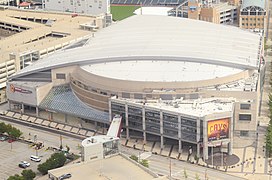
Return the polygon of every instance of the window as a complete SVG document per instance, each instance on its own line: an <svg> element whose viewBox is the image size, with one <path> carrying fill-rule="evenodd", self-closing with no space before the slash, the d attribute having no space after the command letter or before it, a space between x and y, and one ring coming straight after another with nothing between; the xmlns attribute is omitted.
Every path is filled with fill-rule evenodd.
<svg viewBox="0 0 272 180"><path fill-rule="evenodd" d="M249 136L249 131L240 131L240 136L247 137Z"/></svg>
<svg viewBox="0 0 272 180"><path fill-rule="evenodd" d="M249 110L251 106L251 104L240 104L240 109L245 110Z"/></svg>
<svg viewBox="0 0 272 180"><path fill-rule="evenodd" d="M245 18L242 18L242 20L245 20Z"/></svg>
<svg viewBox="0 0 272 180"><path fill-rule="evenodd" d="M66 75L62 73L56 73L56 79L66 79Z"/></svg>
<svg viewBox="0 0 272 180"><path fill-rule="evenodd" d="M242 121L251 121L251 114L239 114L239 120Z"/></svg>
<svg viewBox="0 0 272 180"><path fill-rule="evenodd" d="M244 23L242 23L242 26L244 26Z"/></svg>

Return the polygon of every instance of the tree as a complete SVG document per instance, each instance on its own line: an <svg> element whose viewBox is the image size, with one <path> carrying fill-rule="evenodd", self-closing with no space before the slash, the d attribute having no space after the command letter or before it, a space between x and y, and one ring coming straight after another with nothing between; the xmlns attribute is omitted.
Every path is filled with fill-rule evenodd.
<svg viewBox="0 0 272 180"><path fill-rule="evenodd" d="M66 160L66 158L64 154L62 153L55 153L53 154L52 154L50 158L46 160L47 161L43 163L38 165L38 169L43 175L48 173L48 170L54 169L60 167L61 167L65 164Z"/></svg>
<svg viewBox="0 0 272 180"><path fill-rule="evenodd" d="M3 122L1 122L0 125L0 134L2 134L6 132L6 124Z"/></svg>
<svg viewBox="0 0 272 180"><path fill-rule="evenodd" d="M149 166L148 161L145 159L141 161L140 164L148 168Z"/></svg>
<svg viewBox="0 0 272 180"><path fill-rule="evenodd" d="M134 155L132 155L129 157L133 160L138 162L138 157Z"/></svg>
<svg viewBox="0 0 272 180"><path fill-rule="evenodd" d="M41 172L42 175L44 175L48 173L49 168L48 163L44 162L44 163L38 165L38 168L37 168L39 172Z"/></svg>
<svg viewBox="0 0 272 180"><path fill-rule="evenodd" d="M36 177L36 173L34 172L30 169L28 170L23 170L21 174L23 176L24 180L32 180Z"/></svg>
<svg viewBox="0 0 272 180"><path fill-rule="evenodd" d="M18 139L23 133L18 129L14 127L11 127L9 132L8 133L10 137L14 139Z"/></svg>
<svg viewBox="0 0 272 180"><path fill-rule="evenodd" d="M270 157L272 150L272 127L270 123L268 127L267 126L266 139L266 147Z"/></svg>
<svg viewBox="0 0 272 180"><path fill-rule="evenodd" d="M13 127L12 126L11 124L7 124L6 127L6 132L9 136L10 135L10 131L11 132Z"/></svg>
<svg viewBox="0 0 272 180"><path fill-rule="evenodd" d="M19 176L18 174L13 175L15 176L11 176L6 180L24 180L24 177L23 176Z"/></svg>

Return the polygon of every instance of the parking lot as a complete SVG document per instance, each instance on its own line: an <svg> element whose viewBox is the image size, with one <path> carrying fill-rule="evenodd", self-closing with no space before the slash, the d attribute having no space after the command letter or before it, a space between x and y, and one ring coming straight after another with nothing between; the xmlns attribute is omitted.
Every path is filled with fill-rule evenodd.
<svg viewBox="0 0 272 180"><path fill-rule="evenodd" d="M19 174L23 171L23 169L18 167L18 165L21 161L25 161L30 162L30 167L26 168L27 169L31 169L35 172L37 173L38 172L37 168L38 164L45 162L47 158L51 157L50 156L53 152L49 150L48 151L44 148L41 149L37 151L38 155L41 159L41 162L37 163L37 162L30 161L30 159L29 159L31 155L36 155L36 150L32 147L25 143L16 141L12 143L8 143L7 141L0 141L0 157L1 161L0 166L0 179L7 179L10 175Z"/></svg>

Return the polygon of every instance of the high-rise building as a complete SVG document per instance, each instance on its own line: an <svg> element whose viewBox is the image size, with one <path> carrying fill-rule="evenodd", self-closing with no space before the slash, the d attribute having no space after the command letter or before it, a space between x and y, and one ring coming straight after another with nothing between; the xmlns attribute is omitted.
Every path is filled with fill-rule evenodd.
<svg viewBox="0 0 272 180"><path fill-rule="evenodd" d="M259 30L266 30L267 26L267 5L265 0L243 0L240 11L239 23L239 27L246 29Z"/></svg>

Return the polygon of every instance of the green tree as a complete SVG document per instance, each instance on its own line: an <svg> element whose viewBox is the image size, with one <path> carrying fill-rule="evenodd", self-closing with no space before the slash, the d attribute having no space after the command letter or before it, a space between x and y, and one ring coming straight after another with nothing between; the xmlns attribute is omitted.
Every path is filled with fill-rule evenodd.
<svg viewBox="0 0 272 180"><path fill-rule="evenodd" d="M49 167L48 163L44 162L44 163L38 165L38 168L37 168L39 172L41 172L42 175L44 175L48 173Z"/></svg>
<svg viewBox="0 0 272 180"><path fill-rule="evenodd" d="M14 127L12 127L8 133L10 137L14 139L18 139L23 133L18 129Z"/></svg>
<svg viewBox="0 0 272 180"><path fill-rule="evenodd" d="M138 162L138 157L134 155L132 155L129 157L133 160Z"/></svg>
<svg viewBox="0 0 272 180"><path fill-rule="evenodd" d="M65 164L66 160L66 158L64 154L62 153L55 153L53 154L52 154L50 158L46 160L47 161L43 163L38 165L38 169L43 175L48 173L48 170L54 169L60 167L61 167Z"/></svg>
<svg viewBox="0 0 272 180"><path fill-rule="evenodd" d="M11 124L7 124L6 127L6 132L9 136L10 135L10 131L11 132L13 127L12 126Z"/></svg>
<svg viewBox="0 0 272 180"><path fill-rule="evenodd" d="M148 161L144 159L144 160L141 161L140 164L148 168L149 166Z"/></svg>
<svg viewBox="0 0 272 180"><path fill-rule="evenodd" d="M24 180L32 180L36 177L36 173L34 172L30 169L28 170L23 170L21 174L23 176Z"/></svg>
<svg viewBox="0 0 272 180"><path fill-rule="evenodd" d="M24 180L24 177L23 176L19 176L18 174L13 175L15 176L11 176L6 180Z"/></svg>
<svg viewBox="0 0 272 180"><path fill-rule="evenodd" d="M2 134L6 132L6 124L3 122L1 122L0 125L0 134Z"/></svg>
<svg viewBox="0 0 272 180"><path fill-rule="evenodd" d="M266 147L270 157L272 150L272 127L270 123L268 127L267 126L266 139Z"/></svg>

